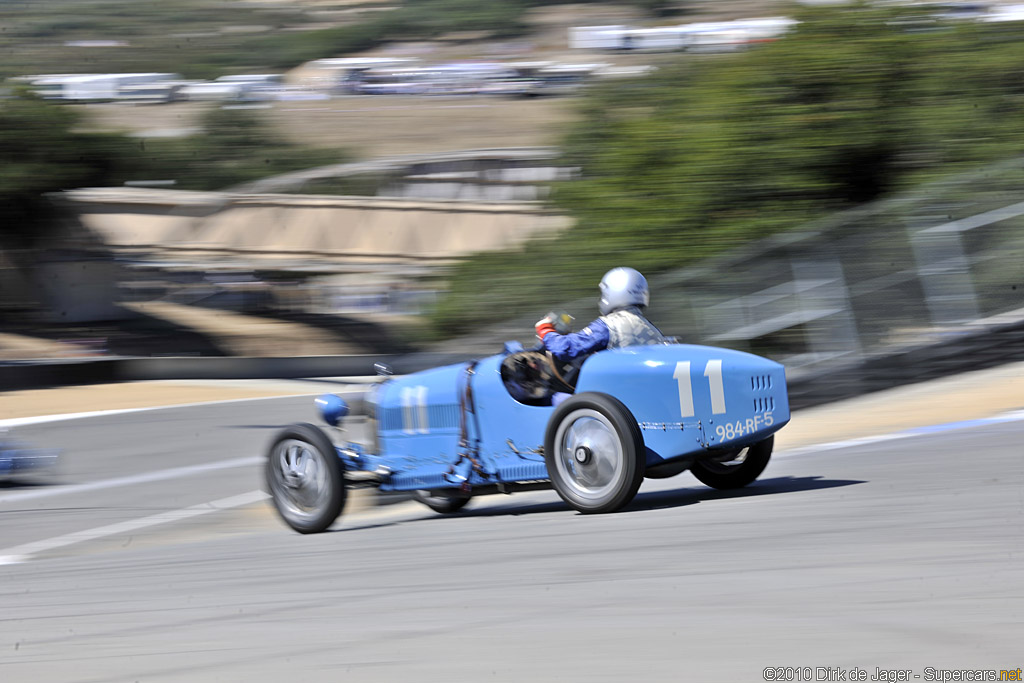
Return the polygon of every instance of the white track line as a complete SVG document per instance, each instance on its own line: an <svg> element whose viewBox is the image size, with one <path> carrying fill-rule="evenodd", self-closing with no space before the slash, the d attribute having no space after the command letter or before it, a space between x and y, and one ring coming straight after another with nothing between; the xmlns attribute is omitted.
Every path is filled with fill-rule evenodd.
<svg viewBox="0 0 1024 683"><path fill-rule="evenodd" d="M292 394L239 399L228 399L212 401L187 403L148 407L59 414L17 418L0 419L0 429L60 421L81 419L177 408L187 408L232 403L300 398L318 395L316 391L305 394Z"/></svg>
<svg viewBox="0 0 1024 683"><path fill-rule="evenodd" d="M928 436L948 431L952 431L1003 423L1024 421L1024 410L1015 410L986 418L983 418L911 428L904 431L804 446L774 453L772 457L786 457L821 453L821 452L909 438Z"/></svg>
<svg viewBox="0 0 1024 683"><path fill-rule="evenodd" d="M223 510L244 506L264 500L270 496L262 491L252 491L247 493L189 507L82 531L24 544L0 550L0 565L24 562L30 559L32 555L67 546L110 536L139 530L163 524L171 523Z"/></svg>
<svg viewBox="0 0 1024 683"><path fill-rule="evenodd" d="M187 466L149 472L141 474L121 477L78 484L64 485L0 494L0 504L70 494L106 489L185 477L212 471L257 465L263 462L264 458L260 456L249 456L199 465Z"/></svg>

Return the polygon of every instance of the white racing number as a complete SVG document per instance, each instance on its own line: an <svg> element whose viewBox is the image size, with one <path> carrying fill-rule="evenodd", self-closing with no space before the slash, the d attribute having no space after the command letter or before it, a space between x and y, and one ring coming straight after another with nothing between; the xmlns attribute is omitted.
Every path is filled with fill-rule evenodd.
<svg viewBox="0 0 1024 683"><path fill-rule="evenodd" d="M403 434L424 434L429 433L429 428L427 404L428 387L420 385L411 387L402 387L400 394L402 410Z"/></svg>
<svg viewBox="0 0 1024 683"><path fill-rule="evenodd" d="M747 435L774 424L773 412L765 412L746 419L717 425L715 429L719 442L723 442ZM721 359L712 359L707 361L703 374L708 380L712 415L719 415L727 413ZM673 376L677 382L679 391L680 413L683 418L695 416L694 398L690 373L691 365L690 361L678 361Z"/></svg>
<svg viewBox="0 0 1024 683"><path fill-rule="evenodd" d="M673 377L677 380L679 393L680 411L682 417L691 417L695 414L694 409L693 399L690 375L690 361L681 361L676 364L675 371Z"/></svg>
<svg viewBox="0 0 1024 683"><path fill-rule="evenodd" d="M722 414L726 412L723 377L722 374L722 360L709 360L705 368L704 376L708 378L710 391L712 410L712 414Z"/></svg>
<svg viewBox="0 0 1024 683"><path fill-rule="evenodd" d="M708 378L712 410L712 414L725 414L726 409L722 371L722 359L708 360L703 375ZM682 418L695 416L693 393L690 374L691 363L687 361L678 361L673 376L678 385L680 405L680 411Z"/></svg>

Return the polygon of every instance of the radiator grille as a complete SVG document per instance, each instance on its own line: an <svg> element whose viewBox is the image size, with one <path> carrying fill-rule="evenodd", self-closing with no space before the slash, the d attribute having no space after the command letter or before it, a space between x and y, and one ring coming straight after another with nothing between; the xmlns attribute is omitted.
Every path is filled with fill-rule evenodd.
<svg viewBox="0 0 1024 683"><path fill-rule="evenodd" d="M770 375L756 375L751 377L751 387L752 391L762 391L772 389L772 379Z"/></svg>
<svg viewBox="0 0 1024 683"><path fill-rule="evenodd" d="M418 423L420 412L418 407L412 406L404 408L400 406L379 409L380 417L380 427L382 431L408 430L416 430L422 428ZM427 428L431 431L449 429L459 429L459 406L455 404L435 404L427 407Z"/></svg>
<svg viewBox="0 0 1024 683"><path fill-rule="evenodd" d="M770 412L775 409L773 397L760 397L753 400L754 410L755 413L766 412Z"/></svg>
<svg viewBox="0 0 1024 683"><path fill-rule="evenodd" d="M401 429L403 417L401 408L385 408L379 410L380 420L380 428L385 431Z"/></svg>
<svg viewBox="0 0 1024 683"><path fill-rule="evenodd" d="M428 406L428 418L431 429L454 429L459 427L459 406L456 404L440 404Z"/></svg>

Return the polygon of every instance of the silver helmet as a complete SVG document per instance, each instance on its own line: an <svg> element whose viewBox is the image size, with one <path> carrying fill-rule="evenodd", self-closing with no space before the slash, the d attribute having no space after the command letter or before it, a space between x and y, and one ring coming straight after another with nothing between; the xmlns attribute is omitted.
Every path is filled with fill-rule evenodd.
<svg viewBox="0 0 1024 683"><path fill-rule="evenodd" d="M643 275L635 269L626 267L618 267L607 272L601 280L600 285L601 298L599 304L600 314L605 315L618 309L630 306L647 306L649 302L649 291L647 282Z"/></svg>

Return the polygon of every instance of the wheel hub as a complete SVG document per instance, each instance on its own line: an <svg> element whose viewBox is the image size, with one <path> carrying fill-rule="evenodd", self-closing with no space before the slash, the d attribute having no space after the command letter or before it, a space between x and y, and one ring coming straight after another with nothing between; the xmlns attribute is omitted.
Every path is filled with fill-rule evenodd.
<svg viewBox="0 0 1024 683"><path fill-rule="evenodd" d="M300 518L313 514L321 503L329 493L325 473L318 459L318 453L308 444L295 440L288 440L278 445L277 458L278 463L277 480L281 486L280 491L283 495L282 502L290 515Z"/></svg>
<svg viewBox="0 0 1024 683"><path fill-rule="evenodd" d="M308 469L310 459L306 454L301 452L286 460L283 473L285 485L291 488L301 488L306 485L309 478Z"/></svg>
<svg viewBox="0 0 1024 683"><path fill-rule="evenodd" d="M555 461L565 481L574 491L576 495L586 499L598 499L614 489L623 468L624 454L613 427L606 417L594 410L582 409L567 416L556 437L558 451Z"/></svg>

